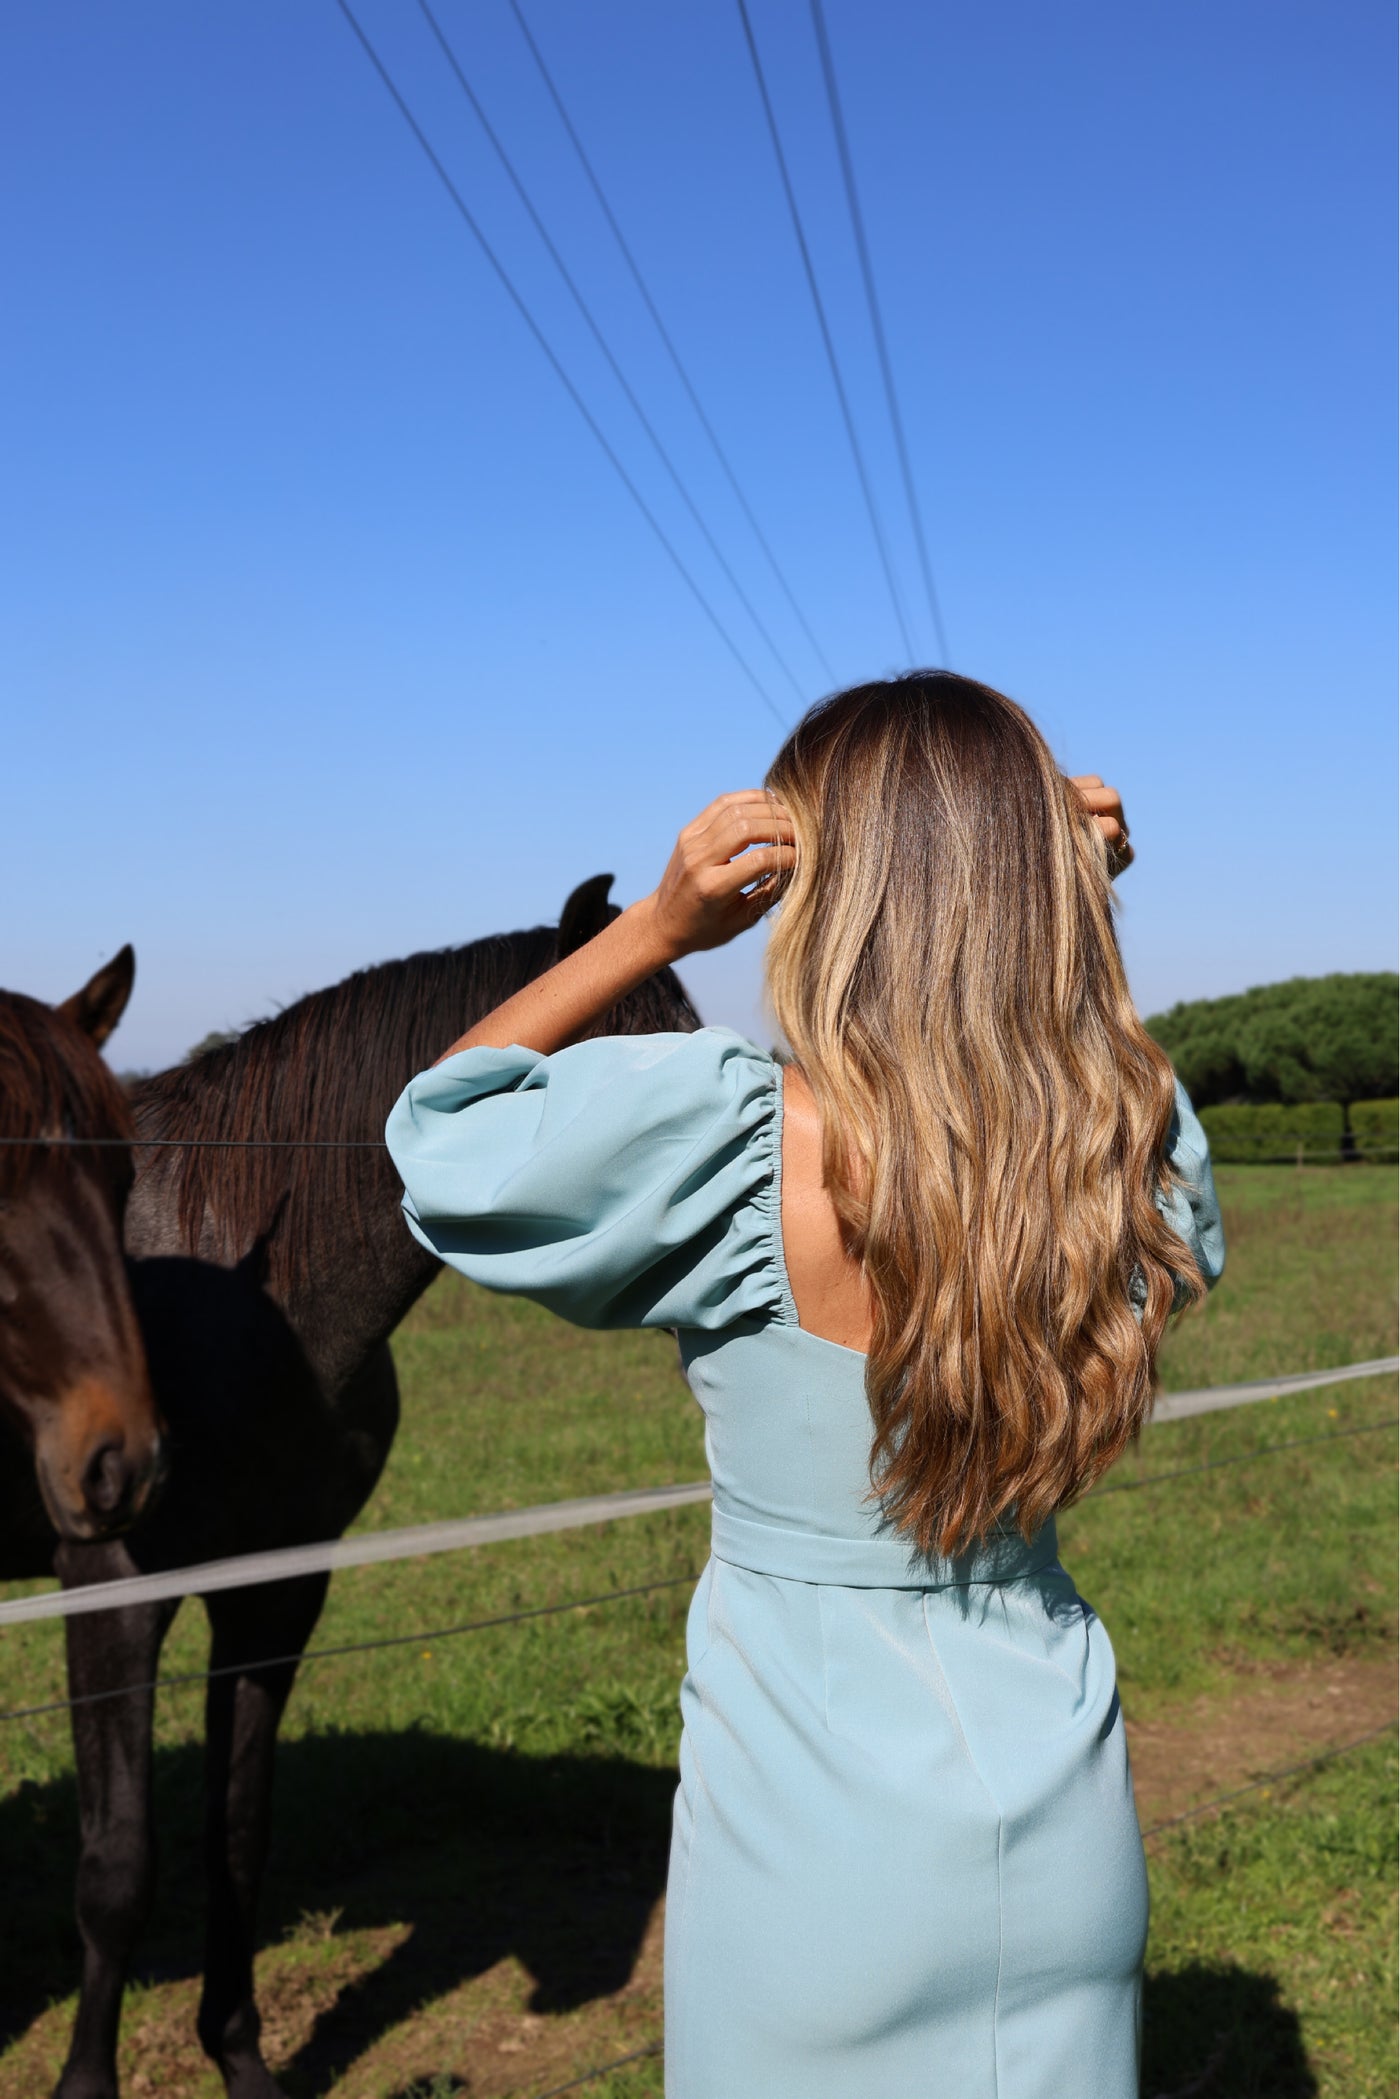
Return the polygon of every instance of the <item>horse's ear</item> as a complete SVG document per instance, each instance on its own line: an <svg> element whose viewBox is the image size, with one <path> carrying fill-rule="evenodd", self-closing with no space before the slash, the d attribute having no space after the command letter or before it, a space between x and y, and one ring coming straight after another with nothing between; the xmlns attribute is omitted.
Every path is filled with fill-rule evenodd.
<svg viewBox="0 0 1400 2099"><path fill-rule="evenodd" d="M101 1047L112 1033L123 1015L134 984L135 960L133 947L127 943L110 962L97 971L85 986L62 1003L57 1009L85 1032L97 1047Z"/></svg>
<svg viewBox="0 0 1400 2099"><path fill-rule="evenodd" d="M620 914L620 908L609 901L609 892L614 878L613 874L599 874L579 885L565 902L558 931L558 954L561 959L584 945Z"/></svg>

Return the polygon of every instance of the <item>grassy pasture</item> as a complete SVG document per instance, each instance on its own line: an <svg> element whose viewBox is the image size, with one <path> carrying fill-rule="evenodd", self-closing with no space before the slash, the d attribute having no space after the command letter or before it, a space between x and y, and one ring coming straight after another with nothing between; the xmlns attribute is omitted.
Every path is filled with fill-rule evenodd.
<svg viewBox="0 0 1400 2099"><path fill-rule="evenodd" d="M650 2040L661 2022L657 1956L687 1585L562 1616L307 1666L288 1715L259 1975L271 2049L294 2098L397 2099L538 2092ZM1366 1433L1221 1465L1260 1446L1393 1419L1394 1385L1378 1379L1152 1430L1110 1485L1213 1463L1217 1469L1092 1501L1061 1520L1064 1559L1113 1632L1127 1713L1159 1728L1219 1711L1223 1746L1231 1700L1327 1663L1360 1665L1395 1649L1394 1433ZM1389 1801L1394 1742L1386 1741L1153 1842L1146 2093L1181 2091L1215 2063L1202 2099L1368 2099L1393 2089ZM405 1425L366 1524L384 1527L704 1474L700 1422L665 1336L584 1334L444 1276L397 1339ZM1228 1382L1371 1357L1394 1349L1395 1174L1387 1168L1221 1170L1231 1265L1217 1294L1171 1341L1163 1373L1168 1388ZM0 1849L8 1891L0 2099L30 2099L61 2061L78 1955L70 1908L75 1815L64 1715L0 1725ZM704 1560L707 1514L700 1508L337 1578L317 1645L417 1631L694 1572ZM197 1687L164 1693L159 1717L162 1886L124 2026L127 2090L214 2097L191 2031L200 1915L198 1854L200 1699ZM60 1632L18 1627L0 1641L0 1707L63 1695ZM650 2059L585 2088L596 2099L659 2094L660 2065ZM187 1606L165 1652L169 1672L202 1665L203 1614Z"/></svg>

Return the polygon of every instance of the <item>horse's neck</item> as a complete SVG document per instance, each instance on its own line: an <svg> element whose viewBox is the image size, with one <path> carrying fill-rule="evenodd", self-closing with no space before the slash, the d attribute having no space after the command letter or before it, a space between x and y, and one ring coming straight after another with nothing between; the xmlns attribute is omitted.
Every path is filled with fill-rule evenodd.
<svg viewBox="0 0 1400 2099"><path fill-rule="evenodd" d="M481 1001L468 981L449 1022L429 1014L391 1050L369 1013L351 1066L364 1098L342 1096L331 1125L313 1086L286 1110L286 1127L253 1130L232 1099L231 1063L216 1056L203 1068L158 1077L137 1090L135 1105L141 1136L305 1139L334 1149L264 1154L252 1196L239 1174L248 1154L216 1149L201 1154L198 1187L181 1195L182 1164L177 1153L138 1150L139 1172L128 1208L126 1246L134 1257L180 1256L242 1270L279 1305L326 1398L333 1400L391 1333L436 1275L441 1264L414 1239L402 1218L402 1187L382 1142L385 1116L399 1088L435 1056ZM529 973L523 955L509 973L523 983Z"/></svg>
<svg viewBox="0 0 1400 2099"><path fill-rule="evenodd" d="M335 1395L375 1349L384 1343L440 1271L441 1263L413 1238L402 1215L402 1188L386 1156L365 1154L374 1169L364 1175L364 1199L345 1215L323 1214L317 1229L318 1253L314 1272L297 1278L286 1290L283 1307L325 1392Z"/></svg>

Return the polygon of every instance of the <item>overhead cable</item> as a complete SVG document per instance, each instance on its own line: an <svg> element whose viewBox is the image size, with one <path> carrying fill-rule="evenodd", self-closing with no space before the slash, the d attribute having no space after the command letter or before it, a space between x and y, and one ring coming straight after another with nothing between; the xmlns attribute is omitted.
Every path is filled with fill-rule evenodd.
<svg viewBox="0 0 1400 2099"><path fill-rule="evenodd" d="M915 653L886 537L882 526L822 299L745 0L736 1L802 263L862 492L909 664L915 660Z"/></svg>
<svg viewBox="0 0 1400 2099"><path fill-rule="evenodd" d="M334 0L484 256L604 454L717 635L771 713L786 731L788 723L692 574L615 451L447 171L347 1Z"/></svg>
<svg viewBox="0 0 1400 2099"><path fill-rule="evenodd" d="M427 0L418 0L419 7L486 137L591 334L662 465L730 585L799 700L805 706L807 695L726 558L602 331L590 307L558 249L502 141L495 130Z"/></svg>
<svg viewBox="0 0 1400 2099"><path fill-rule="evenodd" d="M904 430L856 184L852 158L838 92L835 70L825 23L821 0L811 0L811 11L848 206L901 472L929 608L943 663L949 662L949 651Z"/></svg>
<svg viewBox="0 0 1400 2099"><path fill-rule="evenodd" d="M774 576L828 680L835 684L835 673L807 619L752 508L659 311L650 290L575 127L558 88L526 20L519 0L508 0L523 37L605 219L668 356L720 466Z"/></svg>

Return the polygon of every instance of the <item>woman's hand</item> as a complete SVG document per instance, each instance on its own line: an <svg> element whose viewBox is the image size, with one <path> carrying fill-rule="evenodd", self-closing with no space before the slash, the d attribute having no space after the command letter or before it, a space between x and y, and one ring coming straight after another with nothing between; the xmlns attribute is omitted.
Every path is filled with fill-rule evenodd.
<svg viewBox="0 0 1400 2099"><path fill-rule="evenodd" d="M793 822L780 800L763 789L725 794L713 802L681 833L657 890L645 902L669 960L678 960L689 953L721 946L757 922L779 894L781 879L796 862Z"/></svg>
<svg viewBox="0 0 1400 2099"><path fill-rule="evenodd" d="M622 913L595 936L482 1018L444 1052L445 1057L466 1049L517 1044L548 1054L579 1038L652 973L693 951L719 946L755 922L776 898L783 876L796 859L793 824L782 804L762 790L720 796L682 833L657 890Z"/></svg>
<svg viewBox="0 0 1400 2099"><path fill-rule="evenodd" d="M1071 776L1070 783L1077 791L1086 810L1094 820L1108 847L1110 878L1115 878L1131 864L1135 856L1130 840L1120 794L1096 775Z"/></svg>

